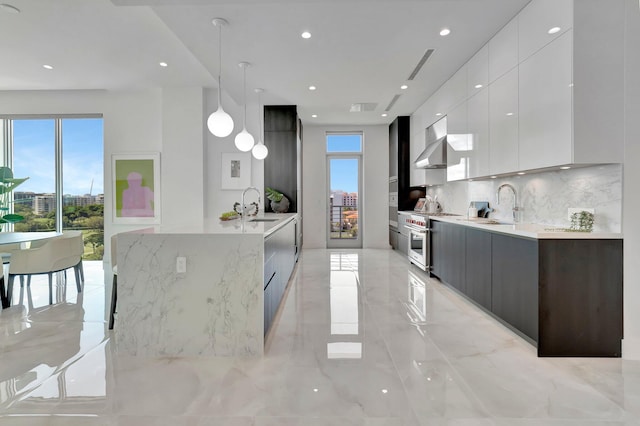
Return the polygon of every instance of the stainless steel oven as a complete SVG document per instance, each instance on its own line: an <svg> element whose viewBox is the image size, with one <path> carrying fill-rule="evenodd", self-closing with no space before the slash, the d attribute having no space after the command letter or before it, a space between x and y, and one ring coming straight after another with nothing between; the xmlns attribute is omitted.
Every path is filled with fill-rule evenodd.
<svg viewBox="0 0 640 426"><path fill-rule="evenodd" d="M408 240L408 257L411 262L423 270L428 272L430 268L430 234L428 217L420 215L410 215L407 220L406 227L409 231Z"/></svg>

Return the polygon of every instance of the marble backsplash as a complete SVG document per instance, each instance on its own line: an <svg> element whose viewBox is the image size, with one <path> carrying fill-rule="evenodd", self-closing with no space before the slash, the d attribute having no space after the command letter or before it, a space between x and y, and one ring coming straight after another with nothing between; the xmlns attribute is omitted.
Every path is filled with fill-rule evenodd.
<svg viewBox="0 0 640 426"><path fill-rule="evenodd" d="M513 196L511 190L503 189L500 195L500 204L497 204L496 191L501 184L508 183L515 187L518 195L518 203L522 208L522 222L567 227L571 224L568 218L568 208L595 208L594 231L607 232L621 232L622 192L622 165L614 164L555 171L470 182L454 182L428 188L427 194L433 196L437 195L444 211L466 215L470 201L487 201L494 210L489 216L498 220L513 221L512 208Z"/></svg>

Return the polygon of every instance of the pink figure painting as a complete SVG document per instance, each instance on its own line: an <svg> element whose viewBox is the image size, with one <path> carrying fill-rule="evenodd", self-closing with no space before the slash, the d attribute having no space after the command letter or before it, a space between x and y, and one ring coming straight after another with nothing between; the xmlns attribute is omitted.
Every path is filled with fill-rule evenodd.
<svg viewBox="0 0 640 426"><path fill-rule="evenodd" d="M146 186L142 186L142 175L137 172L132 172L127 175L128 188L122 191L122 204L121 217L154 217L154 205L153 207L154 195L153 190Z"/></svg>

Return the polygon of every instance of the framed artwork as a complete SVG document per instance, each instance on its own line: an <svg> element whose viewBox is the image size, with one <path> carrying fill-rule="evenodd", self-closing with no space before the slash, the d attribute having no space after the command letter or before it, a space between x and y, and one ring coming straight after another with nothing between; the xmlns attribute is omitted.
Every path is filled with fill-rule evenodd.
<svg viewBox="0 0 640 426"><path fill-rule="evenodd" d="M222 153L221 160L221 190L242 190L250 186L251 180L251 153Z"/></svg>
<svg viewBox="0 0 640 426"><path fill-rule="evenodd" d="M141 153L139 154L112 154L113 195L114 204L113 213L113 222L120 224L159 224L161 207L160 200L160 153Z"/></svg>

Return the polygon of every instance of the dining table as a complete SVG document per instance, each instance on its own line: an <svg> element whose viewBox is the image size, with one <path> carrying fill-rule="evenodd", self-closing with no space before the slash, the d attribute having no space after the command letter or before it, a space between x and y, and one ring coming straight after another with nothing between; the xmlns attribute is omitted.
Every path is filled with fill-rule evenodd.
<svg viewBox="0 0 640 426"><path fill-rule="evenodd" d="M0 252L3 252L3 246L15 245L19 245L19 247L10 248L13 250L25 249L29 248L30 244L36 241L42 241L61 236L62 232L50 231L46 231L42 232L0 232ZM9 307L9 299L5 286L4 273L1 280L0 278L0 297L3 310Z"/></svg>

